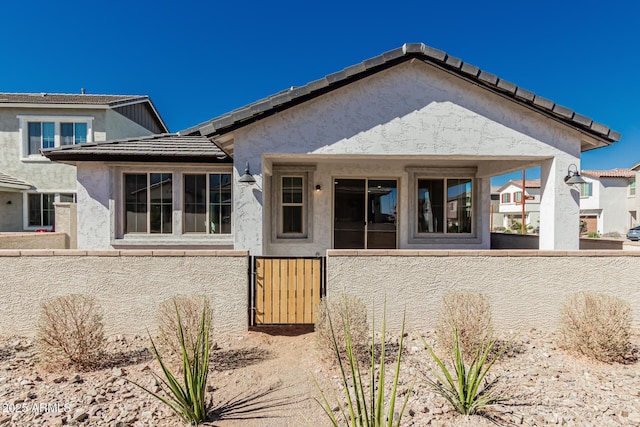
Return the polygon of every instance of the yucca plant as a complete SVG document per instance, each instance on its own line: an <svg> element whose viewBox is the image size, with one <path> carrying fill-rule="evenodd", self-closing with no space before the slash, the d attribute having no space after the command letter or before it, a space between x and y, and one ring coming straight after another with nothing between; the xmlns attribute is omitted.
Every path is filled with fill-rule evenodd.
<svg viewBox="0 0 640 427"><path fill-rule="evenodd" d="M153 372L152 375L157 379L163 394L156 393L138 384L135 384L168 406L180 417L189 424L198 424L206 420L208 407L206 396L206 387L208 374L210 343L209 335L211 320L210 312L204 306L197 336L192 346L188 346L185 341L185 335L177 304L175 304L179 340L181 349L182 366L181 366L183 381L178 380L179 374L175 374L170 370L160 354L154 342L150 337L153 353L161 368L164 378Z"/></svg>
<svg viewBox="0 0 640 427"><path fill-rule="evenodd" d="M494 377L490 382L486 377L488 373L496 361L505 351L510 343L507 343L496 352L492 352L498 340L491 340L478 347L469 365L465 363L462 346L460 342L460 334L455 326L452 333L453 339L452 371L447 367L423 338L424 344L440 371L430 366L428 367L436 379L426 378L427 382L435 392L446 399L458 413L466 415L473 415L491 406L507 400L496 393L495 388L501 376Z"/></svg>
<svg viewBox="0 0 640 427"><path fill-rule="evenodd" d="M339 364L348 412L339 404L342 414L342 418L352 427L388 427L399 426L403 414L406 407L410 391L407 391L403 404L399 412L395 414L395 409L402 354L405 320L403 319L393 383L388 400L388 405L385 411L385 343L386 307L383 314L382 331L382 340L380 344L379 368L376 369L375 347L376 349L375 334L372 334L370 353L369 376L367 388L364 384L359 361L355 352L351 336L349 315L344 320L344 334L346 349L346 357L342 356L331 319L330 313L327 314L335 353ZM321 406L334 427L340 426L338 420L326 395L316 381L322 399ZM372 325L375 325L375 321L372 317ZM348 307L344 312L349 313Z"/></svg>

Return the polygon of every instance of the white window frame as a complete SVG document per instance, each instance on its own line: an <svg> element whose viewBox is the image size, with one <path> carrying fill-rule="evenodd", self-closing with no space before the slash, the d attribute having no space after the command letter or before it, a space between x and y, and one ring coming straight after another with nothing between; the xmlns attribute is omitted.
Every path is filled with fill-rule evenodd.
<svg viewBox="0 0 640 427"><path fill-rule="evenodd" d="M232 171L227 172L182 172L182 183L181 192L182 198L181 202L182 220L181 233L184 235L206 235L230 237L233 235L234 224L233 205L233 182L234 176ZM210 175L230 175L231 191L231 207L230 215L231 224L230 222L231 231L228 233L213 233L209 224L206 227L207 232L195 232L191 231L189 232L185 231L185 214L186 216L185 207L185 193L184 189L185 177L188 175L203 175L207 178L205 179L206 189L206 214L207 222L209 222L210 214Z"/></svg>
<svg viewBox="0 0 640 427"><path fill-rule="evenodd" d="M481 238L478 228L480 205L479 199L481 190L479 181L476 177L477 168L473 167L467 168L445 168L411 167L404 168L409 174L409 191L408 216L410 229L408 243L423 244L440 244L454 241L461 244L470 244L481 243ZM444 198L443 217L446 221L448 203L446 202L447 180L464 179L471 179L471 233L453 233L447 232L446 222L443 226L443 232L437 233L419 233L416 213L418 209L418 183L419 179L443 180L445 194Z"/></svg>
<svg viewBox="0 0 640 427"><path fill-rule="evenodd" d="M628 196L631 197L635 197L635 196L637 193L637 182L635 178L630 178L629 183L629 187Z"/></svg>
<svg viewBox="0 0 640 427"><path fill-rule="evenodd" d="M273 175L271 181L272 190L271 229L271 239L273 243L299 241L309 242L313 242L313 223L312 219L313 211L313 197L309 197L312 194L313 176L316 169L315 165L273 165ZM302 178L302 194L303 198L302 207L302 233L283 233L283 224L282 179L285 177L298 177Z"/></svg>
<svg viewBox="0 0 640 427"><path fill-rule="evenodd" d="M50 231L53 229L53 226L29 226L29 195L33 195L54 194L54 199L53 222L55 225L55 204L60 202L60 194L72 194L75 202L77 195L75 191L63 190L43 190L41 191L28 191L23 193L23 229L29 231L33 231L43 229Z"/></svg>
<svg viewBox="0 0 640 427"><path fill-rule="evenodd" d="M588 181L580 185L579 191L580 193L580 198L585 199L583 198L588 198L593 196L593 182L588 182ZM587 186L589 189L588 194L583 194L583 190L584 186Z"/></svg>
<svg viewBox="0 0 640 427"><path fill-rule="evenodd" d="M29 122L54 122L54 147L61 147L61 123L85 123L87 126L87 143L93 142L93 116L70 116L48 115L18 115L19 123L19 137L22 145L21 156L21 161L43 161L47 162L51 161L39 153L29 154L28 125Z"/></svg>

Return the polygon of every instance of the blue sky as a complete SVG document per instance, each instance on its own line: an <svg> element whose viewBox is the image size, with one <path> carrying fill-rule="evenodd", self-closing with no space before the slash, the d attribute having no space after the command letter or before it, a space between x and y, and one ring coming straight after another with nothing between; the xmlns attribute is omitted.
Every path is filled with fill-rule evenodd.
<svg viewBox="0 0 640 427"><path fill-rule="evenodd" d="M3 24L0 28L3 64L0 68L0 91L79 93L83 86L88 93L149 94L172 132L178 131L294 85L301 85L408 42L421 42L436 47L607 125L623 134L622 140L610 147L583 154L583 169L626 168L640 161L640 52L640 33L637 20L640 15L640 2L598 1L565 2L541 0L534 2L506 1L484 2L473 1L367 2L332 1L314 2L287 1L249 2L113 0L109 1L28 1L3 3Z"/></svg>

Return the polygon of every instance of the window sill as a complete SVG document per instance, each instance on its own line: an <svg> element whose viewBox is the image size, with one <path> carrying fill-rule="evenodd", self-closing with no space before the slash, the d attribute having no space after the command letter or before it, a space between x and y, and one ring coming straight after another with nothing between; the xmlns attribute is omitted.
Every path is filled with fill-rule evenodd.
<svg viewBox="0 0 640 427"><path fill-rule="evenodd" d="M22 158L20 160L24 163L49 163L52 161L47 158L43 156L39 155L35 155L34 156L24 157L20 157Z"/></svg>

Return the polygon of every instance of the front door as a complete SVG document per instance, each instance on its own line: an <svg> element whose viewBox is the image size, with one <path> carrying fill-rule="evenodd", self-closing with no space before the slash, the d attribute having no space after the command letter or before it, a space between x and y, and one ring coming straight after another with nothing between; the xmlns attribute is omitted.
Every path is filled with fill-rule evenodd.
<svg viewBox="0 0 640 427"><path fill-rule="evenodd" d="M397 221L397 180L367 179L344 179L336 178L334 182L334 249L396 249Z"/></svg>

